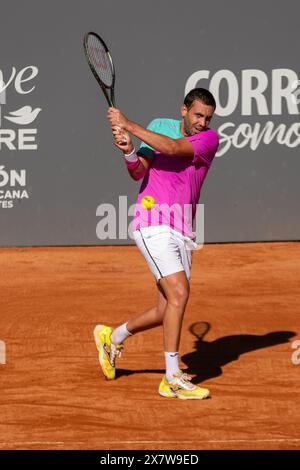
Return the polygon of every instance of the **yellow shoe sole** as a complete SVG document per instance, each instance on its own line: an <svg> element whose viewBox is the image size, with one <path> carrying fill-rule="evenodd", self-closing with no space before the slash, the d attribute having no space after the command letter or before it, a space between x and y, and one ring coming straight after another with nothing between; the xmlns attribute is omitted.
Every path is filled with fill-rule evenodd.
<svg viewBox="0 0 300 470"><path fill-rule="evenodd" d="M107 354L104 348L103 344L104 344L102 339L101 338L101 331L105 329L106 328L112 331L113 330L109 327L105 325L97 325L94 330L94 338L97 349L99 354L98 357L102 372L103 372L104 377L108 380L114 380L115 378L115 369L113 369L113 368L109 371L108 372L105 366L105 362L106 360L109 364L109 359L107 358Z"/></svg>

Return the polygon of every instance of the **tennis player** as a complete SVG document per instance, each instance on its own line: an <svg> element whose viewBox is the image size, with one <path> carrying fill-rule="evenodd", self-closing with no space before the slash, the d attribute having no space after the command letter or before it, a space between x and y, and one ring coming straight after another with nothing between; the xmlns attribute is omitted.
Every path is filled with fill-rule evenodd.
<svg viewBox="0 0 300 470"><path fill-rule="evenodd" d="M184 399L202 399L209 396L209 390L192 384L190 377L179 368L179 346L183 317L189 296L190 288L189 284L192 260L192 250L198 248L193 230L197 205L199 200L201 188L218 148L219 140L216 131L209 127L216 105L214 97L207 89L196 88L188 93L181 108L182 120L160 118L153 120L146 129L128 119L119 109L109 107L108 116L114 137L114 143L124 153L124 161L133 180L142 180L134 215L134 239L155 278L157 287L157 302L155 306L114 329L105 325L97 325L94 331L95 340L99 354L99 361L106 379L115 379L115 358L120 357L125 339L140 332L163 324L164 353L167 372L160 382L159 391L160 396ZM142 143L137 153L133 145L131 136L137 137Z"/></svg>

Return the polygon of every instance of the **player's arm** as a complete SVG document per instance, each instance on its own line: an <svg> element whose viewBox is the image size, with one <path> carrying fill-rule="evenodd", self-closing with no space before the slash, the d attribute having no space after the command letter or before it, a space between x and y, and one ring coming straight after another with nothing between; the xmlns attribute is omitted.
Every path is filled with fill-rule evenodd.
<svg viewBox="0 0 300 470"><path fill-rule="evenodd" d="M138 157L140 164L137 168L136 170L130 171L130 169L128 169L129 172L131 176L134 180L138 180L144 177L148 170L151 164L151 160L148 159L139 155L138 156Z"/></svg>
<svg viewBox="0 0 300 470"><path fill-rule="evenodd" d="M127 169L131 177L136 181L137 181L143 178L147 172L151 162L149 159L142 157L138 155L139 164L135 168L131 168L127 165Z"/></svg>
<svg viewBox="0 0 300 470"><path fill-rule="evenodd" d="M184 138L174 139L154 132L144 128L138 124L133 122L129 121L129 126L126 130L144 142L165 155L177 156L186 157L194 157L194 149L192 145L189 141Z"/></svg>
<svg viewBox="0 0 300 470"><path fill-rule="evenodd" d="M185 138L175 139L165 136L144 128L138 124L131 121L116 108L109 108L108 113L108 118L112 125L116 125L119 126L138 138L158 151L166 155L186 157L194 157L194 150L192 144L187 140Z"/></svg>
<svg viewBox="0 0 300 470"><path fill-rule="evenodd" d="M122 151L124 155L129 155L134 151L134 147L129 134L126 131L122 130L117 126L113 126L112 130L114 137L114 144ZM129 173L132 178L136 181L144 177L152 161L140 155L137 155L138 162L133 165L127 164L127 168Z"/></svg>

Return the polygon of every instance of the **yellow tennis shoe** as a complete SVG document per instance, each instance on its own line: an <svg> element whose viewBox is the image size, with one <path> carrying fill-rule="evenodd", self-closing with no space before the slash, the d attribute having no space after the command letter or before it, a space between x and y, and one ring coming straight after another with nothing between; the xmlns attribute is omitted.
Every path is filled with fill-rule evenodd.
<svg viewBox="0 0 300 470"><path fill-rule="evenodd" d="M159 394L164 397L176 398L185 399L206 399L209 395L209 389L199 387L191 383L191 377L179 369L174 375L173 373L173 378L171 381L167 381L166 377L164 376L160 384L159 389Z"/></svg>
<svg viewBox="0 0 300 470"><path fill-rule="evenodd" d="M99 353L99 360L104 376L109 380L115 379L115 375L116 369L115 364L116 358L121 356L121 353L123 348L123 344L114 345L111 341L112 328L108 326L102 325L97 325L94 330L94 337L97 349Z"/></svg>

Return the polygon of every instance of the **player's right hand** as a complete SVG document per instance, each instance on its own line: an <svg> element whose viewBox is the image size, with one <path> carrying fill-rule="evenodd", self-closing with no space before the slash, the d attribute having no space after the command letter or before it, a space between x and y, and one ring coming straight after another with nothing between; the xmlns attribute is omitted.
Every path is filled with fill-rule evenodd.
<svg viewBox="0 0 300 470"><path fill-rule="evenodd" d="M114 145L124 152L124 153L129 154L134 148L131 138L128 132L118 126L112 126L112 131L114 138Z"/></svg>

